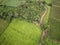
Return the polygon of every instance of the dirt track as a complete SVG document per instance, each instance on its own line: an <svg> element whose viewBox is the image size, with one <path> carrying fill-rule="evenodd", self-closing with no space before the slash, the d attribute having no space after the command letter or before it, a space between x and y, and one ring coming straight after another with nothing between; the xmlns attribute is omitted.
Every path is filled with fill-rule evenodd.
<svg viewBox="0 0 60 45"><path fill-rule="evenodd" d="M41 40L39 44L40 45L42 45L43 40L46 34L46 30L42 30ZM42 24L44 16L45 16L47 12L47 8L46 6L45 11L42 15L40 19L40 24Z"/></svg>
<svg viewBox="0 0 60 45"><path fill-rule="evenodd" d="M47 12L47 8L45 8L45 11L42 15L40 19L40 24L42 24L44 16L45 16Z"/></svg>

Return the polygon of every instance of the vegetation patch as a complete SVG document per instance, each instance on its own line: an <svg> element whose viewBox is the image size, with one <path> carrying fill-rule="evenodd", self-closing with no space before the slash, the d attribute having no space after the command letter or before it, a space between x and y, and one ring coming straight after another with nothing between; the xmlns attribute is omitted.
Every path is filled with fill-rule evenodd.
<svg viewBox="0 0 60 45"><path fill-rule="evenodd" d="M41 45L60 45L60 43L56 41L49 38L45 38L43 44Z"/></svg>
<svg viewBox="0 0 60 45"><path fill-rule="evenodd" d="M40 37L42 32L40 28L35 25L36 24L31 23L21 20L17 19L13 19L11 23L11 25L10 23L8 27L2 35L1 34L0 41L0 45L38 45L39 41L40 41ZM11 43L11 41L12 41L12 42Z"/></svg>
<svg viewBox="0 0 60 45"><path fill-rule="evenodd" d="M60 18L59 13L60 15L59 10L60 8L54 7L52 7L52 9L51 14L49 20L50 29L49 33L50 31L50 36L51 38L56 40L60 40L60 32L59 34L60 30L60 27L59 29L60 25Z"/></svg>
<svg viewBox="0 0 60 45"><path fill-rule="evenodd" d="M44 6L41 6L39 1L25 1L24 3L19 5L20 6L15 7L15 6L1 5L0 6L0 16L1 20L4 20L6 23L2 22L4 21L1 21L4 28L3 28L0 26L1 29L0 30L3 31L1 30L6 28L4 26L5 24L7 27L7 22L9 24L13 18L18 18L22 20L27 20L29 22L39 22L40 21L40 17L44 9ZM9 0L9 4L10 3L14 1L12 0L11 1L11 2ZM4 2L6 3L7 0ZM3 3L3 2L2 1L2 3ZM20 3L21 3L21 2L20 1ZM12 5L13 5L13 4L12 3ZM0 22L0 24L1 24L1 23ZM4 23L4 24L3 25L3 23Z"/></svg>

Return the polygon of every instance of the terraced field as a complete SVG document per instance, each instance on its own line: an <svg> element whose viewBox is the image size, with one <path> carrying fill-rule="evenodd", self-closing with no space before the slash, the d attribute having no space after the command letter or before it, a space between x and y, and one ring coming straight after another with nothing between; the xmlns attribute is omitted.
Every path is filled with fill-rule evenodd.
<svg viewBox="0 0 60 45"><path fill-rule="evenodd" d="M0 39L0 45L38 45L38 44L40 40L41 32L42 32L40 28L35 25L36 24L30 23L22 20L16 19L12 19L14 20L10 23L12 24L9 24L9 26L1 36ZM27 26L28 26L28 27L27 28Z"/></svg>

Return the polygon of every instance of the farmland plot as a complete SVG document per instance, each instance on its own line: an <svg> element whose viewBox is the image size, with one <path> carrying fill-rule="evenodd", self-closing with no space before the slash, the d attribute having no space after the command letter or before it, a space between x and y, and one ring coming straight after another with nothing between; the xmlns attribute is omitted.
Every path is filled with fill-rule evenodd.
<svg viewBox="0 0 60 45"><path fill-rule="evenodd" d="M60 6L60 0L52 0L53 2L52 1L53 7L52 5L51 10L48 21L48 27L49 25L48 30L48 31L46 36L44 40L42 45L60 45L60 9L59 4ZM46 0L46 2L48 1L50 0ZM54 7L54 5L55 5L55 6Z"/></svg>
<svg viewBox="0 0 60 45"><path fill-rule="evenodd" d="M36 24L25 22L27 21L22 21L18 19L13 19L13 20L9 26L1 36L0 39L0 45L38 45L40 39L41 33L42 32L40 28L35 25ZM11 43L11 41L12 41L12 42Z"/></svg>
<svg viewBox="0 0 60 45"><path fill-rule="evenodd" d="M49 30L51 30L49 31L49 35L51 35L49 37L52 38L52 39L60 41L60 7L55 7L55 6L52 6L51 13L49 18L49 25L50 25L50 29ZM55 4L57 6L57 5L60 5L60 4L58 4L60 2L59 0L55 0L56 1L56 3L53 3L53 5ZM53 0L54 1L54 0ZM58 2L59 1L59 2ZM57 3L57 4L56 3Z"/></svg>
<svg viewBox="0 0 60 45"><path fill-rule="evenodd" d="M60 0L52 0L53 2L52 1L53 5L57 5L60 6Z"/></svg>
<svg viewBox="0 0 60 45"><path fill-rule="evenodd" d="M34 2L34 1L33 2L29 2L27 1L25 2L23 1L24 2L22 6L21 1L20 2L18 0L10 0L9 2L8 0L5 0L1 3L3 5L4 8L5 8L4 11L3 12L7 12L9 15L8 16L11 16L10 14L15 13L12 16L15 16L16 17L16 14L18 14L19 15L19 18L13 18L11 23L8 25L8 27L5 29L4 33L1 34L1 36L0 36L0 45L38 45L40 40L40 37L42 32L41 30L40 27L35 25L34 23L32 23L33 21L37 21L37 20L40 21L39 19L40 19L40 17L44 9L44 6L41 7L40 5L40 2ZM3 27L5 25L6 26L7 24L5 24L3 23ZM29 20L32 20L32 22L29 22ZM24 17L21 19L21 16ZM12 9L11 7L13 7ZM14 8L15 6L16 8ZM0 12L2 12L1 10ZM10 18L8 17L8 19ZM27 22L26 20L28 20ZM5 7L4 7L5 4ZM2 23L3 21L1 22ZM4 22L7 23L7 22ZM2 10L4 10L2 9ZM27 19L25 20L25 19ZM16 2L16 3L15 3ZM21 4L21 5L20 5ZM6 8L5 8L6 7ZM8 7L8 8L7 7ZM1 8L0 8L1 9ZM9 21L9 20L8 20ZM1 31L2 31L2 30Z"/></svg>

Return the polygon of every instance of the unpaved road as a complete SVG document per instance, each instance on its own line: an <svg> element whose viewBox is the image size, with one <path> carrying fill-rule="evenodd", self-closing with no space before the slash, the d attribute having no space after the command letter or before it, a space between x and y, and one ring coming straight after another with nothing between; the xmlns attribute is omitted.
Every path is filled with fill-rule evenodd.
<svg viewBox="0 0 60 45"><path fill-rule="evenodd" d="M46 30L42 30L41 40L39 44L40 45L42 45L43 40L46 34ZM44 16L45 16L47 12L47 8L46 6L45 11L42 15L40 19L40 24L42 24Z"/></svg>
<svg viewBox="0 0 60 45"><path fill-rule="evenodd" d="M42 15L40 19L40 25L42 25L43 22L43 20L48 10L48 8L47 7L45 7L45 12ZM42 45L43 42L43 40L46 34L46 30L43 29L42 31L41 39L39 45ZM56 7L59 7L60 8L60 6L57 6L57 5L52 5ZM57 20L60 22L60 20L59 19L56 19ZM55 18L54 18L55 19Z"/></svg>
<svg viewBox="0 0 60 45"><path fill-rule="evenodd" d="M40 19L40 24L42 24L44 16L46 15L47 11L47 7L45 7L45 10Z"/></svg>

